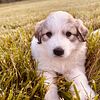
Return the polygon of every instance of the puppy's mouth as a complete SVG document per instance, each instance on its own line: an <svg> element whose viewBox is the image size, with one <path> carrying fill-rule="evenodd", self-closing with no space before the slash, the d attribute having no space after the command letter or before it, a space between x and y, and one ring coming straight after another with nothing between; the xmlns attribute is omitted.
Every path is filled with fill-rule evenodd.
<svg viewBox="0 0 100 100"><path fill-rule="evenodd" d="M59 64L59 61L63 61L67 58L63 55L59 56L53 55L53 58L51 59L58 60L58 62Z"/></svg>
<svg viewBox="0 0 100 100"><path fill-rule="evenodd" d="M63 56L64 55L59 56L55 55L53 56L57 58L62 58Z"/></svg>

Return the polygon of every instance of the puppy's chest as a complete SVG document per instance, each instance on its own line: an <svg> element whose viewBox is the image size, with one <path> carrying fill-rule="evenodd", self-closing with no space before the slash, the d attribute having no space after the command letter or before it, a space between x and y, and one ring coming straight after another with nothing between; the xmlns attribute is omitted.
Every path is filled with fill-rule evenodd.
<svg viewBox="0 0 100 100"><path fill-rule="evenodd" d="M53 70L59 73L63 74L68 71L74 67L75 67L75 62L68 61L64 61L60 62L60 61L52 64L54 65L51 65L55 67L52 67Z"/></svg>
<svg viewBox="0 0 100 100"><path fill-rule="evenodd" d="M43 61L40 62L38 67L40 70L49 71L54 71L62 74L68 71L74 67L75 67L77 63L73 61L65 61L67 60L63 61L59 60L60 61L52 60L47 60L44 62L45 61L41 62Z"/></svg>

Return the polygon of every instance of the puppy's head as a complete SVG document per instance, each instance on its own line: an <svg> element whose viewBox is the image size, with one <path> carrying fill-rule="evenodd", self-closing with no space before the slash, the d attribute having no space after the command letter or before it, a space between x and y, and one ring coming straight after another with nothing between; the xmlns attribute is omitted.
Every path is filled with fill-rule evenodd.
<svg viewBox="0 0 100 100"><path fill-rule="evenodd" d="M37 23L35 29L35 36L38 40L38 44L43 46L45 49L45 53L46 51L48 55L54 57L60 57L67 58L73 51L77 49L79 45L83 42L85 42L85 39L84 41L87 32L88 32L87 28L83 25L83 23L80 19L76 19L72 17L69 13L61 11L59 11L51 13L48 17L40 22Z"/></svg>

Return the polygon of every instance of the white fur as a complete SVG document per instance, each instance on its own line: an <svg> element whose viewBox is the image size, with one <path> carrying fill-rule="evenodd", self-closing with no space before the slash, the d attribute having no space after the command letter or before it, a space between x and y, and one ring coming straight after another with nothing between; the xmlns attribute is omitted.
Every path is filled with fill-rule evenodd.
<svg viewBox="0 0 100 100"><path fill-rule="evenodd" d="M74 35L76 32L75 23L76 19L75 19L69 14L65 12L59 11L58 12L54 12L49 15L46 19L36 25L36 29L37 31L39 27L43 27L43 28L42 32L44 33L48 31L51 31L53 34L53 36L45 41L41 41L43 42L40 44L38 44L38 39L35 37L33 37L31 45L32 55L38 62L38 71L41 72L43 71L43 74L46 79L45 84L49 84L49 88L45 96L45 100L60 100L60 99L57 93L57 87L55 83L56 72L60 73L64 76L66 80L73 81L73 84L75 84L79 92L79 93L81 100L86 100L91 94L91 100L95 95L95 94L88 84L88 82L85 73L85 69L84 65L86 57L86 50L87 52L86 42L81 42L77 40L76 40L73 42L72 42L62 34L62 31L71 31ZM57 47L60 47L64 49L64 54L62 57L58 57L53 54L53 49ZM70 89L73 95L75 95L73 87L73 85L71 85ZM82 26L83 30L84 32L86 28L86 27ZM45 22L43 25L39 26L39 25L44 22ZM83 25L82 22L81 24ZM79 25L76 25L77 26Z"/></svg>

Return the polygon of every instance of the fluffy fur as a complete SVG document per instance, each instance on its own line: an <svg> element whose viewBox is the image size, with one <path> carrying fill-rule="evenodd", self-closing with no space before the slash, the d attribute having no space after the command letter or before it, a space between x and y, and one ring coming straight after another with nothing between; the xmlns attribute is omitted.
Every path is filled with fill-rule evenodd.
<svg viewBox="0 0 100 100"><path fill-rule="evenodd" d="M42 72L43 72L43 76L46 78L45 83L45 85L49 85L48 91L47 92L45 96L45 100L60 100L60 99L57 92L57 87L55 83L56 72L62 74L65 78L66 80L73 81L73 83L70 88L71 92L72 92L73 96L75 96L74 89L73 90L73 85L74 83L79 91L80 99L83 100L87 100L88 96L92 99L90 100L92 100L95 95L94 91L91 89L88 83L88 81L85 74L85 65L84 67L86 56L86 50L87 52L86 42L81 41L80 36L77 37L77 32L80 32L81 35L85 37L87 32L87 28L84 26L82 21L78 19L73 18L69 13L61 11L57 11L57 12L50 13L50 15L45 19L40 22L37 23L35 29L35 35L32 40L31 47L32 55L38 62L38 67L37 72L41 73ZM64 50L64 54L62 56L58 56L53 53L54 49L56 48L59 47L63 49ZM71 34L71 36L66 36L66 32L70 32ZM48 36L46 33L50 32L52 33L51 36L48 37ZM41 43L39 43L39 42L41 38Z"/></svg>

